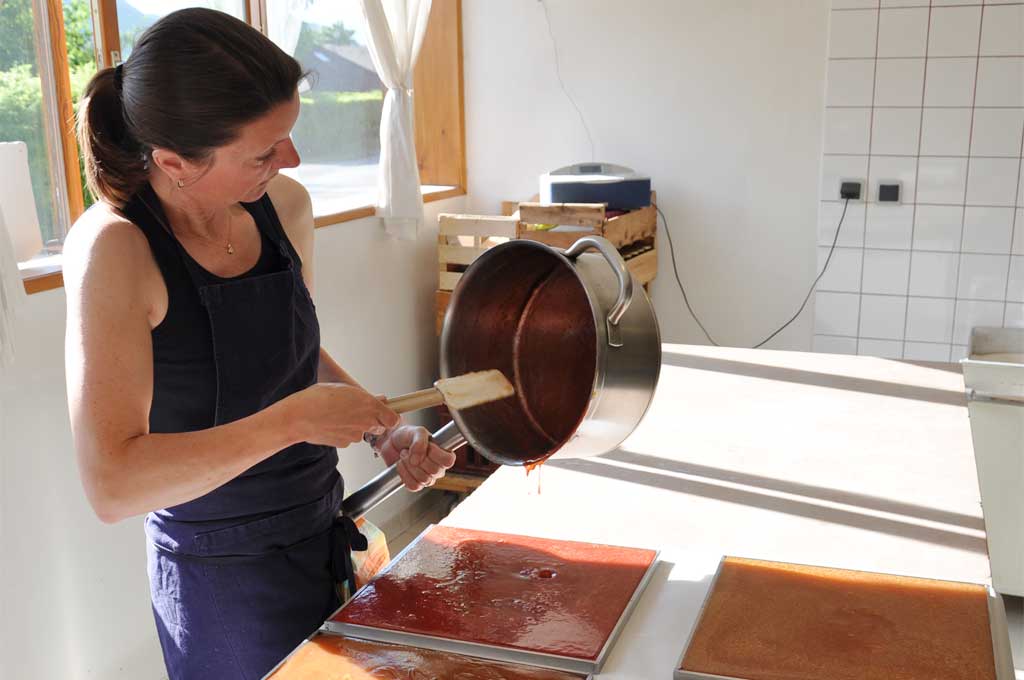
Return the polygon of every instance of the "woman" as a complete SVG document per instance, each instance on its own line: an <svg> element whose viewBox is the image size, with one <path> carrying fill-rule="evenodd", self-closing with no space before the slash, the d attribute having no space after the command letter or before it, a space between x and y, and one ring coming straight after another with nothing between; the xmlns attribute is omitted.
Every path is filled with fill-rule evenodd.
<svg viewBox="0 0 1024 680"><path fill-rule="evenodd" d="M340 605L336 584L350 575L349 542L361 539L350 520L336 519L343 491L335 448L361 441L365 434L386 435L380 451L388 464L397 460L405 485L415 491L432 484L455 459L430 443L423 428L399 427L399 417L357 384L320 345L319 328L312 300L313 228L310 200L301 185L277 173L300 162L289 135L299 113L298 83L304 76L298 63L245 23L213 10L191 9L172 13L145 32L125 64L99 72L87 86L79 113L79 135L89 187L100 200L73 226L66 244L64 277L68 300L67 377L71 417L82 482L96 514L106 523L145 513L153 610L170 678L259 679Z"/></svg>

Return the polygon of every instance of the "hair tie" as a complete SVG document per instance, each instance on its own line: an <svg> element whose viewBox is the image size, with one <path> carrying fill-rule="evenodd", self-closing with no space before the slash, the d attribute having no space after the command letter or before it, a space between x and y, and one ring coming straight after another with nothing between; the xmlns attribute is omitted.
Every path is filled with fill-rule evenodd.
<svg viewBox="0 0 1024 680"><path fill-rule="evenodd" d="M123 82L123 64L119 64L114 68L113 81L114 87L116 91L120 94L122 90Z"/></svg>

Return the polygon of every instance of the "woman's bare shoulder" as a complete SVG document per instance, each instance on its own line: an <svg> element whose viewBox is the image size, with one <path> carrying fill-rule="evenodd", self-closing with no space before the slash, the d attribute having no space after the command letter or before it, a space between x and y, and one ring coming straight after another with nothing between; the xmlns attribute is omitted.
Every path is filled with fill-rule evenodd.
<svg viewBox="0 0 1024 680"><path fill-rule="evenodd" d="M278 174L269 183L267 189L276 210L283 224L286 220L293 222L312 215L311 199L306 187L296 180L283 174ZM288 228L287 224L283 225Z"/></svg>
<svg viewBox="0 0 1024 680"><path fill-rule="evenodd" d="M308 260L312 246L314 225L311 200L308 192L302 184L292 178L279 174L269 184L267 190L282 225L289 239L304 261Z"/></svg>
<svg viewBox="0 0 1024 680"><path fill-rule="evenodd" d="M113 207L103 202L98 202L85 211L69 231L64 244L63 263L65 286L70 289L81 286L86 278L112 283L142 276L154 264L147 240L141 230Z"/></svg>

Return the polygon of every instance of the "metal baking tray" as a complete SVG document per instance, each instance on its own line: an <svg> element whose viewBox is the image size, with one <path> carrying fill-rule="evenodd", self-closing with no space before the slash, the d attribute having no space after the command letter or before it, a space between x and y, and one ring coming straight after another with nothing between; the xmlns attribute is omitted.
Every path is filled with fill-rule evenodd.
<svg viewBox="0 0 1024 680"><path fill-rule="evenodd" d="M315 632L304 640L290 653L269 671L261 680L268 680L275 673L283 667L285 663L289 661L294 656L299 653L302 647L309 643L318 636L323 635L329 635L341 637L346 637L327 630L322 629ZM585 676L581 675L579 680L594 680L594 675L588 675Z"/></svg>
<svg viewBox="0 0 1024 680"><path fill-rule="evenodd" d="M1015 676L1004 604L1000 595L988 585L988 608L996 675L996 680L1015 680ZM680 669L683 661L703 616L726 558L731 556L723 556L705 595L700 610L681 653L675 664L673 680L748 680L750 679L731 676L724 676Z"/></svg>
<svg viewBox="0 0 1024 680"><path fill-rule="evenodd" d="M600 672L611 650L650 581L659 563L660 551L656 551L654 558L635 589L595 660L545 653L427 635L332 621L344 608L343 604L323 625L320 630L371 641L392 643L453 653L502 662L554 669L589 676ZM415 539L389 563L389 567L399 561L415 544ZM431 525L424 532L430 531Z"/></svg>

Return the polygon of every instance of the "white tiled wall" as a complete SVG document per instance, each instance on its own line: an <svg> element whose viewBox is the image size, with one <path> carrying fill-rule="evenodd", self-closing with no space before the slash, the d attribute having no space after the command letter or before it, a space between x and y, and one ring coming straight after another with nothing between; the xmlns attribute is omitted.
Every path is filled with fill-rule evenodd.
<svg viewBox="0 0 1024 680"><path fill-rule="evenodd" d="M829 266L816 289L814 350L922 360L956 360L964 356L971 327L979 325L1024 326L1024 184L1021 167L1024 132L1024 2L983 0L832 0L818 238L818 267L825 264L844 207L838 196L840 179L866 181L866 201L849 203ZM877 203L878 182L900 182L901 203Z"/></svg>

